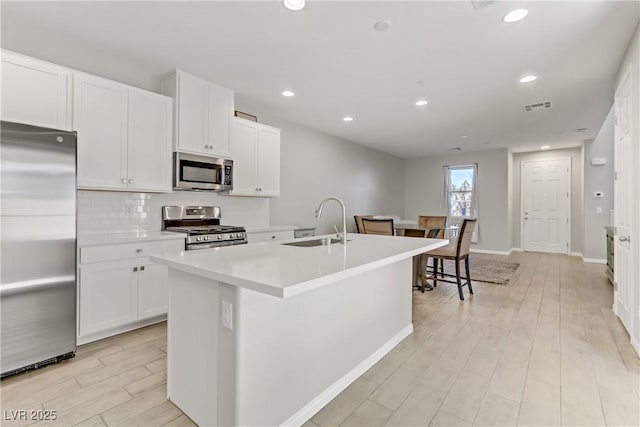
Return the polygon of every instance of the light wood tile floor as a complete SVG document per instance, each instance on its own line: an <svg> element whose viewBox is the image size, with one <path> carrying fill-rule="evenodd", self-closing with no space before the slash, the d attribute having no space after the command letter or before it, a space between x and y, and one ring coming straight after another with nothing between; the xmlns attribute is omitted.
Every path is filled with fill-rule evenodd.
<svg viewBox="0 0 640 427"><path fill-rule="evenodd" d="M379 362L315 415L305 426L487 426L493 425L506 426L636 426L640 425L640 361L629 343L629 336L611 311L612 291L601 265L584 264L574 257L515 253L507 259L522 264L508 286L474 283L475 296L460 302L454 285L442 284L433 292L414 294L414 332ZM185 426L194 424L166 398L166 325L163 323L79 347L76 359L3 380L0 386L2 413L1 425L30 425L33 421L11 422L5 419L8 410L31 409L57 410L57 421L34 424L100 426L110 425ZM482 256L488 259L506 259L502 257Z"/></svg>

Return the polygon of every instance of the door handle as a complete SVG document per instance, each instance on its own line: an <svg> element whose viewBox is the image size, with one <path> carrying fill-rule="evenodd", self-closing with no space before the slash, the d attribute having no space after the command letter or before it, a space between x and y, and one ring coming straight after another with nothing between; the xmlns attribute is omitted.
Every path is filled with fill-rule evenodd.
<svg viewBox="0 0 640 427"><path fill-rule="evenodd" d="M620 242L630 242L630 236L620 236L619 239Z"/></svg>

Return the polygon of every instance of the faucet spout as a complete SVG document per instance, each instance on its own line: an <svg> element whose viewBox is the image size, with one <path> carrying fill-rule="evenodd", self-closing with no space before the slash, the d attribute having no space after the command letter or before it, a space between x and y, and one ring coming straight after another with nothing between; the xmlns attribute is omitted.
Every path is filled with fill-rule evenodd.
<svg viewBox="0 0 640 427"><path fill-rule="evenodd" d="M343 201L336 197L331 196L324 199L320 204L318 208L315 212L315 217L320 218L322 214L323 209L326 202L332 200L340 204L342 211L342 232L340 235L341 244L346 244L347 240L346 217L346 209Z"/></svg>

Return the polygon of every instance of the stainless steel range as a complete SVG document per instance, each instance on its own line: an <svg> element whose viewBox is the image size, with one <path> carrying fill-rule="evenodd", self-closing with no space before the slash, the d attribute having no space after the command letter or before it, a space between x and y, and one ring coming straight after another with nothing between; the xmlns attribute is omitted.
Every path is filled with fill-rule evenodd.
<svg viewBox="0 0 640 427"><path fill-rule="evenodd" d="M220 207L214 206L165 206L163 209L163 230L185 233L188 235L186 242L186 250L192 250L234 245L243 244L247 244L246 231L243 227L237 226L220 225L221 212Z"/></svg>

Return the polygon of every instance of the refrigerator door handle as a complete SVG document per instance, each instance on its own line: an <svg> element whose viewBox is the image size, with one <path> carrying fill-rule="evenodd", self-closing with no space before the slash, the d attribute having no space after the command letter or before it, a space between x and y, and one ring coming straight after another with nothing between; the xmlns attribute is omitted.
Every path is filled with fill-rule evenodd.
<svg viewBox="0 0 640 427"><path fill-rule="evenodd" d="M33 291L56 287L64 283L75 282L75 275L70 275L66 276L62 276L32 280L3 284L0 288L0 296L5 297Z"/></svg>

